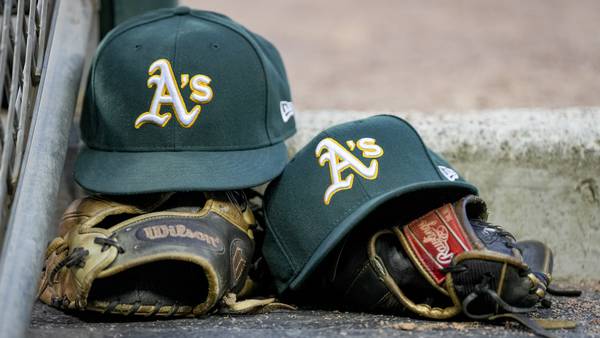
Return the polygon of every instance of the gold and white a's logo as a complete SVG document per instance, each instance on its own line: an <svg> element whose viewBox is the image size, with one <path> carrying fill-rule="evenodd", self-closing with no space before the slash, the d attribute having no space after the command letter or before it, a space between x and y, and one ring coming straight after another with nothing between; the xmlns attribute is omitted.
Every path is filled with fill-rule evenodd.
<svg viewBox="0 0 600 338"><path fill-rule="evenodd" d="M202 108L201 104L209 103L213 97L213 93L212 89L209 85L212 81L210 77L201 74L197 74L190 78L189 74L181 74L179 87L169 61L165 59L160 59L153 62L150 66L148 70L149 77L147 81L148 88L155 87L155 91L148 111L139 115L135 121L135 129L139 128L146 123L150 123L163 127L168 123L174 113L179 124L185 128L190 128L194 124L200 113ZM191 91L190 100L197 104L189 112L179 89L183 89L189 84ZM171 107L173 112L160 113L162 105Z"/></svg>
<svg viewBox="0 0 600 338"><path fill-rule="evenodd" d="M339 191L344 190L351 189L354 181L354 174L350 173L343 179L342 174L346 169L350 169L366 179L373 180L378 177L379 166L377 158L381 157L384 153L383 149L377 144L375 139L371 138L362 138L355 142L351 140L346 141L346 144L350 150L348 150L335 140L329 137L320 141L317 146L315 152L318 162L322 167L329 163L331 182L324 195L324 204L328 206L333 195ZM371 159L368 166L351 153L355 148L359 149L363 158Z"/></svg>

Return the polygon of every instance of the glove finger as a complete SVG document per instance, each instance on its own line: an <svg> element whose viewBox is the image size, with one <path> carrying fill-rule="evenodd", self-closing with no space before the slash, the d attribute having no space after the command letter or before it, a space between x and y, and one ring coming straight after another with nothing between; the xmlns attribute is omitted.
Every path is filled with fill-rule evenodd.
<svg viewBox="0 0 600 338"><path fill-rule="evenodd" d="M553 254L550 248L541 241L533 240L525 240L523 241L517 241L516 247L520 250L525 262L536 276L543 282L545 286L548 286L550 282L553 269Z"/></svg>

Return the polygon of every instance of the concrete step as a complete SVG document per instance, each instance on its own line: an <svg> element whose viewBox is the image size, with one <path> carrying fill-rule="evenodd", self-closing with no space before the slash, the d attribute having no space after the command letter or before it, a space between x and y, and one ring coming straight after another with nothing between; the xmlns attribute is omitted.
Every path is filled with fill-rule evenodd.
<svg viewBox="0 0 600 338"><path fill-rule="evenodd" d="M520 239L537 239L547 242L555 254L555 277L573 281L583 279L600 279L600 273L600 213L600 108L570 108L566 109L521 109L436 113L409 112L405 113L391 113L409 121L417 130L430 148L441 154L457 168L466 178L480 189L480 194L488 203L491 221L504 227ZM314 111L297 113L298 134L288 142L290 153L294 153L325 128L343 122L368 117L374 112Z"/></svg>

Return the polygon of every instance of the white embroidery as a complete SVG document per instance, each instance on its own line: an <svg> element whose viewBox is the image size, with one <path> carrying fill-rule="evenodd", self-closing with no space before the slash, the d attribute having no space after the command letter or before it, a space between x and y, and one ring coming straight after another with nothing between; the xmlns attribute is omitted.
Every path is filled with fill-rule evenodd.
<svg viewBox="0 0 600 338"><path fill-rule="evenodd" d="M372 180L376 179L378 175L378 161L374 159L382 156L384 152L380 146L375 144L375 139L369 138L365 138L359 139L356 143L356 147L361 150L363 157L372 159L368 167L339 143L335 140L331 138L325 138L318 143L315 152L319 165L324 166L328 161L329 164L331 183L326 190L324 196L324 201L325 205L329 205L331 199L335 193L342 190L351 189L354 181L354 174L350 173L343 180L341 176L344 170L350 169L367 179ZM345 144L355 144L350 140Z"/></svg>
<svg viewBox="0 0 600 338"><path fill-rule="evenodd" d="M448 242L448 231L442 223L436 226L436 222L432 221L427 223L426 222L422 222L416 226L421 228L425 236L423 239L423 243L431 243L437 251L436 260L441 264L446 265L450 263L454 255L450 250Z"/></svg>
<svg viewBox="0 0 600 338"><path fill-rule="evenodd" d="M280 108L281 116L284 122L287 123L292 116L294 116L295 112L294 107L292 102L286 101L281 101L280 104Z"/></svg>
<svg viewBox="0 0 600 338"><path fill-rule="evenodd" d="M189 128L194 124L202 109L200 104L205 104L211 101L213 96L213 91L209 85L211 81L210 77L200 74L196 75L189 79L189 74L181 74L180 78L181 82L181 89L185 88L189 82L191 91L190 100L198 104L188 111L178 86L177 81L169 61L165 59L160 59L153 62L150 66L148 71L149 77L147 81L148 88L155 87L155 92L152 99L149 110L139 115L135 122L135 128L140 128L143 124L149 123L164 127L168 123L172 116L171 112L160 114L161 106L166 105L171 106L180 125L185 128Z"/></svg>
<svg viewBox="0 0 600 338"><path fill-rule="evenodd" d="M362 151L362 155L366 158L377 158L383 155L383 149L379 146L375 144L375 139L371 138L362 138L357 141L357 147Z"/></svg>
<svg viewBox="0 0 600 338"><path fill-rule="evenodd" d="M458 173L454 170L450 168L443 166L438 166L439 169L442 174L450 181L454 181L458 179L459 179L459 177Z"/></svg>

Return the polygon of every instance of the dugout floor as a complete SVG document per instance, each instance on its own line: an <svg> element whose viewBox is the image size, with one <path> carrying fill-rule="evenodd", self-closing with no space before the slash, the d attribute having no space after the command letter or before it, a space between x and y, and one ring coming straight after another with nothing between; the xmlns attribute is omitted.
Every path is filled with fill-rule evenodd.
<svg viewBox="0 0 600 338"><path fill-rule="evenodd" d="M29 337L67 337L71 338L86 337L207 337L215 338L224 337L373 337L394 337L398 336L421 337L439 336L444 337L532 337L531 333L523 330L515 324L499 325L488 325L472 322L446 322L424 321L392 316L310 310L284 311L266 314L243 316L231 316L215 315L193 319L159 320L134 320L106 322L104 317L96 316L72 316L40 303L35 303L29 333ZM541 309L531 315L556 319L570 319L578 322L578 327L574 330L559 330L553 332L560 337L600 337L600 281L577 286L585 292L580 298L551 297L554 306L549 309Z"/></svg>

